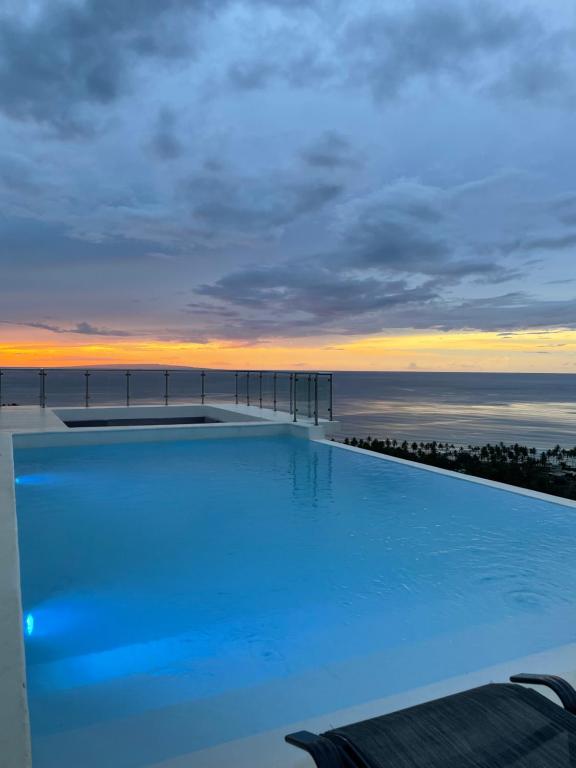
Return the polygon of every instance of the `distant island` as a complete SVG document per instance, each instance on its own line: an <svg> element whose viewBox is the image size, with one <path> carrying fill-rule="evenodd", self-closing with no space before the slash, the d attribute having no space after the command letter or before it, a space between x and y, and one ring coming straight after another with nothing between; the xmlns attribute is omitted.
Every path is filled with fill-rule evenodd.
<svg viewBox="0 0 576 768"><path fill-rule="evenodd" d="M384 454L470 475L576 500L576 448L566 449L559 446L542 451L517 444L509 445L502 443L463 447L435 441L423 443L372 438L358 439L354 437L344 439L345 444Z"/></svg>

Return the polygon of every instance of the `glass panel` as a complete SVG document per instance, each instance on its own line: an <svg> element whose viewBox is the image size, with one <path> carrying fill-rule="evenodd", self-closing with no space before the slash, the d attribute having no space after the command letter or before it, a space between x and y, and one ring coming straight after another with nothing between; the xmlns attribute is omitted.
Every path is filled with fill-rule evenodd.
<svg viewBox="0 0 576 768"><path fill-rule="evenodd" d="M331 397L330 393L331 383L331 376L328 374L318 374L318 417L321 419L330 419Z"/></svg>
<svg viewBox="0 0 576 768"><path fill-rule="evenodd" d="M146 370L132 369L130 379L130 404L165 404L165 376L163 370Z"/></svg>
<svg viewBox="0 0 576 768"><path fill-rule="evenodd" d="M126 371L122 370L103 370L93 369L90 371L89 384L89 404L93 406L100 405L126 405L127 381Z"/></svg>
<svg viewBox="0 0 576 768"><path fill-rule="evenodd" d="M169 403L199 403L201 399L201 371L192 369L188 370L169 370Z"/></svg>
<svg viewBox="0 0 576 768"><path fill-rule="evenodd" d="M81 369L46 369L45 384L46 405L50 407L63 406L80 407L85 405L85 392L86 382L85 371Z"/></svg>
<svg viewBox="0 0 576 768"><path fill-rule="evenodd" d="M235 371L209 370L205 370L205 403L227 403L231 404L235 403L235 392L236 382ZM242 380L242 376L239 372L238 377L238 402L242 404L243 400L241 394Z"/></svg>
<svg viewBox="0 0 576 768"><path fill-rule="evenodd" d="M291 393L290 374L285 372L278 372L276 379L276 390L277 410L289 413L291 410Z"/></svg>
<svg viewBox="0 0 576 768"><path fill-rule="evenodd" d="M297 420L305 420L312 417L312 411L313 405L312 401L313 395L313 384L311 374L303 372L298 372L294 374L294 400Z"/></svg>
<svg viewBox="0 0 576 768"><path fill-rule="evenodd" d="M39 369L2 369L1 384L1 399L2 405L8 406L23 405L39 405L40 401L40 382Z"/></svg>

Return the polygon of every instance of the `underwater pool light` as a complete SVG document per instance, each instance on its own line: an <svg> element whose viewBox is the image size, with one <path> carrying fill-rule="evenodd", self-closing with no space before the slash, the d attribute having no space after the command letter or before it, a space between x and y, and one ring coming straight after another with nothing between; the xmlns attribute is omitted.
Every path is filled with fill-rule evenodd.
<svg viewBox="0 0 576 768"><path fill-rule="evenodd" d="M25 617L25 634L30 637L34 631L34 618L33 614L29 613Z"/></svg>

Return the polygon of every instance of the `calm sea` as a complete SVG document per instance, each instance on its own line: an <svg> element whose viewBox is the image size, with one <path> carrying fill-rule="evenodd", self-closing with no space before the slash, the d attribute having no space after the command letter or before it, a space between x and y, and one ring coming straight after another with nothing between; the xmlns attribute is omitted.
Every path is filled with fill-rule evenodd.
<svg viewBox="0 0 576 768"><path fill-rule="evenodd" d="M537 447L549 447L558 443L565 447L576 446L576 374L516 374L393 372L387 373L339 372L334 375L334 414L341 425L338 436L378 437L412 441L448 441L464 445L498 441L515 442ZM85 379L83 369L49 372L46 382L47 405L84 405ZM4 403L38 404L39 380L38 371L2 370L2 399ZM124 370L112 371L94 370L90 377L90 401L91 405L121 403L125 400L126 378ZM135 371L130 380L130 402L162 402L165 383L163 370ZM170 371L170 402L199 400L201 389L200 370ZM206 379L207 400L231 400L234 394L234 372L207 372ZM288 376L283 376L278 382L278 403L280 408L288 408ZM271 378L267 377L264 384L263 404L272 405ZM250 383L252 404L257 404L258 377L253 375ZM245 397L246 383L244 374L239 377L240 399ZM323 416L327 407L326 390L323 385L322 396Z"/></svg>
<svg viewBox="0 0 576 768"><path fill-rule="evenodd" d="M549 447L558 443L565 447L576 446L576 374L436 373L413 372L389 373L352 372L335 374L335 415L341 423L340 436L387 437L412 441L448 441L463 445L499 441L520 443L536 447Z"/></svg>

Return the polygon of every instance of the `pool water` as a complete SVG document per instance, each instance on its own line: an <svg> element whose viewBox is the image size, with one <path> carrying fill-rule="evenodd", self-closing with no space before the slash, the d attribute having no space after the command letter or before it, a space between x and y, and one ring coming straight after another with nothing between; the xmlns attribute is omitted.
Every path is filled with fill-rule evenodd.
<svg viewBox="0 0 576 768"><path fill-rule="evenodd" d="M285 436L16 450L15 457L28 687L35 768L140 768L189 754L213 746L576 640L576 509L453 478L325 444Z"/></svg>

